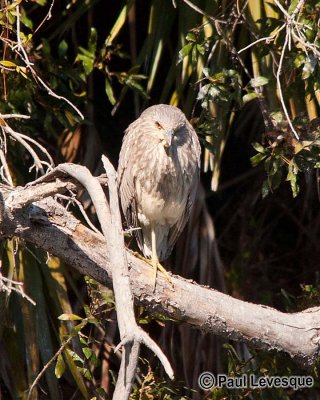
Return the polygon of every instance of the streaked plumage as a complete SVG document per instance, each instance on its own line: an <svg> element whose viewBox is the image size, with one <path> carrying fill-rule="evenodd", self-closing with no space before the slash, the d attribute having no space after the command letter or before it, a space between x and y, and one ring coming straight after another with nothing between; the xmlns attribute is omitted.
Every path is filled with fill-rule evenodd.
<svg viewBox="0 0 320 400"><path fill-rule="evenodd" d="M200 163L200 145L195 131L182 112L177 107L161 104L147 108L136 121L130 124L125 133L119 159L118 176L121 203L128 227L142 227L141 231L136 229L135 233L139 247L146 257L153 257L151 234L153 228L156 240L156 253L158 260L164 260L169 256L178 237L182 231L189 217L191 208L196 194L199 177Z"/></svg>

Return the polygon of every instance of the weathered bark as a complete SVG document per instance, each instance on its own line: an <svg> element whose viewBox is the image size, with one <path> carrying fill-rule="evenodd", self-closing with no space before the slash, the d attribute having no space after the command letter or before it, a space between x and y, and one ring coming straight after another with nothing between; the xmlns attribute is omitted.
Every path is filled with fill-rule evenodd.
<svg viewBox="0 0 320 400"><path fill-rule="evenodd" d="M96 210L96 214L104 236L105 248L104 253L109 255L112 275L112 285L114 293L117 313L117 319L121 341L116 347L115 352L122 347L121 365L113 396L113 400L128 400L130 395L138 361L140 343L148 347L157 355L169 377L173 379L174 373L168 360L160 348L141 327L137 325L134 313L134 301L131 289L129 274L118 199L118 191L116 179L116 172L108 159L102 155L102 160L107 173L108 185L108 202L98 179L92 175L86 167L74 164L61 164L48 174L38 180L35 188L32 182L26 190L20 190L11 194L6 202L12 210L15 206L21 209L29 203L28 195L37 200L46 193L49 195L53 194L52 182L46 183L45 187L40 184L48 180L54 181L57 176L70 177L80 183L87 191ZM59 188L65 189L59 180ZM108 240L109 236L113 239Z"/></svg>
<svg viewBox="0 0 320 400"><path fill-rule="evenodd" d="M308 366L314 362L319 353L320 307L315 307L296 313L283 313L271 308L242 301L209 288L200 286L179 276L172 276L173 288L160 273L155 291L153 291L152 268L146 263L127 250L127 259L129 264L131 286L136 302L145 306L149 311L163 314L178 321L189 324L206 332L211 332L232 339L246 342L257 348L287 352L292 358ZM7 201L8 192L1 190L6 205L0 220L0 233L2 237L18 236L55 255L80 272L91 276L104 285L112 286L112 275L104 238L84 226L60 205L50 197L16 209L15 204L25 204L29 202ZM50 185L44 182L28 189L31 199L38 190L45 192L44 185ZM67 189L59 180L56 189L61 192Z"/></svg>

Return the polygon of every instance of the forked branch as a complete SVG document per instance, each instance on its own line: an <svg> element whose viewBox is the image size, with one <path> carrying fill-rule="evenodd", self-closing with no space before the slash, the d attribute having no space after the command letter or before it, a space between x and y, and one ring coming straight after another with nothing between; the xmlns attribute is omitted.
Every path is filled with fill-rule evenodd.
<svg viewBox="0 0 320 400"><path fill-rule="evenodd" d="M79 182L88 192L95 207L97 216L103 233L105 238L105 248L104 253L109 255L112 277L112 281L117 311L117 317L121 341L116 349L123 348L121 363L120 374L118 378L114 395L114 399L124 400L129 398L138 360L139 350L139 345L143 343L148 347L158 356L170 378L173 378L173 371L168 360L159 347L137 324L135 320L133 304L133 297L130 286L128 267L119 208L116 178L116 173L113 167L107 158L103 157L103 163L107 173L108 185L109 202L108 202L98 179L92 176L88 169L85 167L73 164L61 164L47 176L41 178L36 182L42 182L56 176L62 173L70 176ZM11 208L15 204L10 200Z"/></svg>

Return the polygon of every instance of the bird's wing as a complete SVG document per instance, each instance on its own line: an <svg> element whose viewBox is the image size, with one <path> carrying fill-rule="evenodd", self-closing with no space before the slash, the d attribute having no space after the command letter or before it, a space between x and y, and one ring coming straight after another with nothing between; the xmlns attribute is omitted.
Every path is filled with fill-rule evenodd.
<svg viewBox="0 0 320 400"><path fill-rule="evenodd" d="M134 140L134 122L126 130L119 158L118 173L118 185L121 204L122 209L128 228L132 228L139 227L136 201L135 200L135 184L133 174L132 175L133 167L132 147ZM139 246L143 248L143 239L141 230L135 230L134 233Z"/></svg>
<svg viewBox="0 0 320 400"><path fill-rule="evenodd" d="M168 245L166 255L164 258L165 260L170 255L176 242L178 238L182 232L189 218L196 195L198 186L199 177L197 173L192 180L192 187L187 199L185 211L175 225L172 226L169 232L168 237Z"/></svg>
<svg viewBox="0 0 320 400"><path fill-rule="evenodd" d="M186 224L189 219L196 195L198 187L200 171L200 161L201 149L197 138L195 132L192 138L193 146L195 150L195 155L197 163L196 164L196 169L194 172L193 179L192 179L190 192L189 192L186 204L185 211L175 225L172 226L169 232L168 237L168 246L165 258L169 257L178 238L182 232Z"/></svg>

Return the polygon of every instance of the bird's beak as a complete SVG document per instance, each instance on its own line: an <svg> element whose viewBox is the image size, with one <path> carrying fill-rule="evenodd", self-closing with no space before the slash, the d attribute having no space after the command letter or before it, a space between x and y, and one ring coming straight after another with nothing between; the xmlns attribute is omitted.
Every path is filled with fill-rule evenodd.
<svg viewBox="0 0 320 400"><path fill-rule="evenodd" d="M164 135L165 137L165 142L164 147L168 148L169 147L171 146L172 138L174 134L174 129L168 129L170 130L166 130Z"/></svg>

